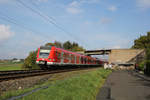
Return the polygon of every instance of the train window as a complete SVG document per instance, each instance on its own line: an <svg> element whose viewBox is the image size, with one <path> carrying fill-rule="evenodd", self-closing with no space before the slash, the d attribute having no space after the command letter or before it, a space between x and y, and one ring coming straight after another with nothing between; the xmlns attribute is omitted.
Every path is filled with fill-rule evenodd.
<svg viewBox="0 0 150 100"><path fill-rule="evenodd" d="M66 58L66 53L65 54L64 52L63 57Z"/></svg>
<svg viewBox="0 0 150 100"><path fill-rule="evenodd" d="M68 58L70 62L71 60L71 54L68 54Z"/></svg>
<svg viewBox="0 0 150 100"><path fill-rule="evenodd" d="M71 55L71 60L75 61L74 60L74 55Z"/></svg>
<svg viewBox="0 0 150 100"><path fill-rule="evenodd" d="M67 52L67 59L69 59L69 54Z"/></svg>
<svg viewBox="0 0 150 100"><path fill-rule="evenodd" d="M81 57L81 63L83 63L83 57Z"/></svg>
<svg viewBox="0 0 150 100"><path fill-rule="evenodd" d="M61 53L59 52L57 52L57 57L60 58L61 58Z"/></svg>
<svg viewBox="0 0 150 100"><path fill-rule="evenodd" d="M75 63L76 63L77 57L75 55L74 58Z"/></svg>
<svg viewBox="0 0 150 100"><path fill-rule="evenodd" d="M84 58L84 61L86 65L86 58Z"/></svg>
<svg viewBox="0 0 150 100"><path fill-rule="evenodd" d="M88 59L86 57L86 65L88 63Z"/></svg>
<svg viewBox="0 0 150 100"><path fill-rule="evenodd" d="M72 56L72 60L74 60L74 56L72 54L71 58Z"/></svg>
<svg viewBox="0 0 150 100"><path fill-rule="evenodd" d="M73 60L73 56L71 55L70 54L71 60L72 61Z"/></svg>
<svg viewBox="0 0 150 100"><path fill-rule="evenodd" d="M86 57L86 63L88 63L88 59Z"/></svg>
<svg viewBox="0 0 150 100"><path fill-rule="evenodd" d="M81 57L79 55L78 59L80 65L81 62Z"/></svg>
<svg viewBox="0 0 150 100"><path fill-rule="evenodd" d="M58 52L56 51L55 50L56 58L58 56Z"/></svg>
<svg viewBox="0 0 150 100"><path fill-rule="evenodd" d="M70 58L72 62L72 55L70 53Z"/></svg>
<svg viewBox="0 0 150 100"><path fill-rule="evenodd" d="M41 49L39 55L40 58L48 58L49 54L51 50L49 50Z"/></svg>
<svg viewBox="0 0 150 100"><path fill-rule="evenodd" d="M64 58L66 59L70 58L69 57L68 53L64 53Z"/></svg>

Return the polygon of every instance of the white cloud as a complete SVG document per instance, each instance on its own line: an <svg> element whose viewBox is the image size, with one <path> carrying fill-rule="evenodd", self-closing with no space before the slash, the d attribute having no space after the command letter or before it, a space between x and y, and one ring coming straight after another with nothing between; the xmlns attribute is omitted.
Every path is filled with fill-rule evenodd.
<svg viewBox="0 0 150 100"><path fill-rule="evenodd" d="M43 2L44 3L49 1L47 0L31 0L33 2L38 3L42 3ZM30 1L30 0L29 0L29 1Z"/></svg>
<svg viewBox="0 0 150 100"><path fill-rule="evenodd" d="M143 9L145 9L150 8L150 0L136 0L137 4L137 6Z"/></svg>
<svg viewBox="0 0 150 100"><path fill-rule="evenodd" d="M97 3L101 0L80 0L81 3L86 3L90 4L95 3Z"/></svg>
<svg viewBox="0 0 150 100"><path fill-rule="evenodd" d="M116 11L117 9L117 7L115 6L111 6L107 9L111 11Z"/></svg>
<svg viewBox="0 0 150 100"><path fill-rule="evenodd" d="M78 14L82 12L83 12L83 10L78 8L72 7L70 7L66 9L67 11L68 12L72 14Z"/></svg>
<svg viewBox="0 0 150 100"><path fill-rule="evenodd" d="M81 4L79 2L75 1L74 1L70 3L69 6L73 7L77 7Z"/></svg>
<svg viewBox="0 0 150 100"><path fill-rule="evenodd" d="M0 43L4 41L9 39L10 38L14 35L14 32L11 32L10 27L11 26L1 25L0 26Z"/></svg>
<svg viewBox="0 0 150 100"><path fill-rule="evenodd" d="M66 10L68 12L72 14L78 14L84 11L81 7L83 4L91 4L99 2L99 0L82 0L78 1L73 1L69 4L67 5Z"/></svg>
<svg viewBox="0 0 150 100"><path fill-rule="evenodd" d="M74 1L72 2L67 6L66 11L72 14L78 14L82 12L83 11L80 7L80 2Z"/></svg>
<svg viewBox="0 0 150 100"><path fill-rule="evenodd" d="M43 2L47 2L49 0L38 0L36 1Z"/></svg>
<svg viewBox="0 0 150 100"><path fill-rule="evenodd" d="M112 22L112 20L113 19L109 18L104 17L106 18L101 18L100 21L102 24L107 24Z"/></svg>

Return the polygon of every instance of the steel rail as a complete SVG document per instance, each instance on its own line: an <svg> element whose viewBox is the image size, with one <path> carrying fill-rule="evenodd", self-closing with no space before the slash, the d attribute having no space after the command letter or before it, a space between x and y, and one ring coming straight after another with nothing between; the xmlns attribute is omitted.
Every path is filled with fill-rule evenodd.
<svg viewBox="0 0 150 100"><path fill-rule="evenodd" d="M47 74L52 74L65 72L74 71L86 69L90 69L88 68L73 68L75 69L70 69L56 70L24 70L20 71L22 70L16 71L18 70L12 71L0 71L0 82L8 80L16 79L20 78L29 77L42 75Z"/></svg>

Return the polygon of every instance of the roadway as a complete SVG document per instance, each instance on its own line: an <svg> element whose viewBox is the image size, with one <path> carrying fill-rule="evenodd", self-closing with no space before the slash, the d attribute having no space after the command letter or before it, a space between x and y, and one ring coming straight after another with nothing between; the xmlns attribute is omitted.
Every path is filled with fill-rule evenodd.
<svg viewBox="0 0 150 100"><path fill-rule="evenodd" d="M134 71L129 71L126 70L122 71L116 71L112 72L112 73L107 79L104 85L99 92L97 96L96 100L150 100L150 78L140 74Z"/></svg>

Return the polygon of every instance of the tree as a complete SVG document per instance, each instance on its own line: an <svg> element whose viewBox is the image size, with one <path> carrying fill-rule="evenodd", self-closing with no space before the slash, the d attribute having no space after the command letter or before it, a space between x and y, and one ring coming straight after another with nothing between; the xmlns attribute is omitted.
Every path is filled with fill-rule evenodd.
<svg viewBox="0 0 150 100"><path fill-rule="evenodd" d="M54 45L59 48L63 48L62 43L58 41L56 41L55 40Z"/></svg>
<svg viewBox="0 0 150 100"><path fill-rule="evenodd" d="M62 43L58 41L53 42L55 43L46 43L45 46L55 46L59 48L62 48Z"/></svg>
<svg viewBox="0 0 150 100"><path fill-rule="evenodd" d="M66 41L63 45L63 48L67 50L76 51L83 51L86 50L82 48L84 47L79 46L78 43L75 42L71 43L70 41Z"/></svg>
<svg viewBox="0 0 150 100"><path fill-rule="evenodd" d="M63 43L59 42L60 41L56 41L53 43L46 43L45 46L54 46L60 48L62 48L66 50L75 51L83 51L86 50L82 47L77 44L79 43L73 42L73 43L69 41L67 41Z"/></svg>
<svg viewBox="0 0 150 100"><path fill-rule="evenodd" d="M78 43L73 42L72 46L75 47L79 47Z"/></svg>
<svg viewBox="0 0 150 100"><path fill-rule="evenodd" d="M55 43L46 43L45 46L55 46L59 48L63 48L67 50L76 51L83 51L84 50L83 47L79 46L78 43L73 42L72 44L70 41L65 41L67 42L62 43L58 41L53 42ZM25 58L24 63L22 67L24 69L36 69L40 67L36 64L36 61L37 57L36 59L37 51L38 50L30 52L26 59Z"/></svg>
<svg viewBox="0 0 150 100"><path fill-rule="evenodd" d="M150 75L150 32L147 32L147 35L141 36L137 39L134 41L134 46L133 44L132 48L139 49L145 49L146 51L146 58L144 62L145 62L146 67L145 71L147 75Z"/></svg>
<svg viewBox="0 0 150 100"><path fill-rule="evenodd" d="M13 58L12 60L17 60L17 58Z"/></svg>
<svg viewBox="0 0 150 100"><path fill-rule="evenodd" d="M147 48L147 42L148 44L147 36L140 36L138 39L134 40L134 46L133 44L132 48L137 49L143 49Z"/></svg>
<svg viewBox="0 0 150 100"><path fill-rule="evenodd" d="M150 76L150 48L149 46L146 50L146 66L145 73Z"/></svg>
<svg viewBox="0 0 150 100"><path fill-rule="evenodd" d="M72 49L72 45L70 41L65 41L67 42L63 43L63 48L67 50L71 50Z"/></svg>
<svg viewBox="0 0 150 100"><path fill-rule="evenodd" d="M55 46L55 44L53 43L46 43L45 46Z"/></svg>
<svg viewBox="0 0 150 100"><path fill-rule="evenodd" d="M24 60L24 63L22 67L24 69L36 69L40 67L36 64L36 59L37 51L32 51L34 52L30 52L28 57Z"/></svg>

